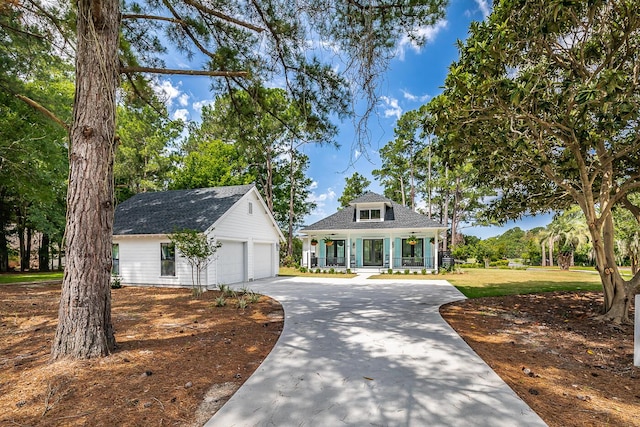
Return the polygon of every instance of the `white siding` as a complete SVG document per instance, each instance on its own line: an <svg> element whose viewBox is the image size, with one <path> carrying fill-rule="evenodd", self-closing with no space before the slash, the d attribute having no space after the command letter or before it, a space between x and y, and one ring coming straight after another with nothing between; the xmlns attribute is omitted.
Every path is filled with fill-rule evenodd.
<svg viewBox="0 0 640 427"><path fill-rule="evenodd" d="M156 236L133 236L129 237L119 236L114 236L114 243L119 243L120 257L120 275L123 284L178 286L191 286L191 270L186 260L177 253L176 257L175 276L161 276L161 243L169 243L169 239ZM206 275L202 281L205 282Z"/></svg>

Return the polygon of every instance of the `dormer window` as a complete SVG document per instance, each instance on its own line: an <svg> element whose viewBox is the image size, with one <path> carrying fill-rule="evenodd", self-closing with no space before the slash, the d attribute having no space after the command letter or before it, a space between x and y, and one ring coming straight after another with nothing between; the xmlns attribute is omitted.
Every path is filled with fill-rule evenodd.
<svg viewBox="0 0 640 427"><path fill-rule="evenodd" d="M359 212L359 220L362 221L380 221L381 219L381 209L360 209Z"/></svg>

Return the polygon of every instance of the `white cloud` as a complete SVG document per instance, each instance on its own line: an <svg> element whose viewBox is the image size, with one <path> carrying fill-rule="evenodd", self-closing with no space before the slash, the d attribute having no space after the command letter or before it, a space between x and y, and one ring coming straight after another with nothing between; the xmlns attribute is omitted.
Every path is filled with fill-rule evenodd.
<svg viewBox="0 0 640 427"><path fill-rule="evenodd" d="M412 39L407 35L404 35L398 46L398 56L401 61L404 60L406 49L411 48L416 52L420 52L422 45L427 44L435 40L439 32L447 27L448 23L446 20L441 20L430 26L423 26L414 31L414 36L416 36L418 40Z"/></svg>
<svg viewBox="0 0 640 427"><path fill-rule="evenodd" d="M178 101L179 105L183 106L187 106L189 103L189 95L185 93L183 93L178 96Z"/></svg>
<svg viewBox="0 0 640 427"><path fill-rule="evenodd" d="M315 194L317 193L313 192L308 196L307 201L315 203L316 207L310 216L312 217L320 219L327 216L325 209L328 203L330 203L337 197L335 192L330 186L325 193ZM317 181L314 181L311 186L312 189L318 187Z"/></svg>
<svg viewBox="0 0 640 427"><path fill-rule="evenodd" d="M492 6L488 0L475 0L476 4L478 5L479 9L482 14L484 18L488 17L491 12L491 10Z"/></svg>
<svg viewBox="0 0 640 427"><path fill-rule="evenodd" d="M168 80L156 80L152 83L152 87L154 91L159 98L164 101L168 108L172 106L175 99L179 97L181 94L179 87L182 83L180 81L177 86Z"/></svg>
<svg viewBox="0 0 640 427"><path fill-rule="evenodd" d="M354 152L354 159L356 159L357 160L360 156L362 154L360 150L355 149Z"/></svg>
<svg viewBox="0 0 640 427"><path fill-rule="evenodd" d="M316 181L312 181L312 182L308 188L309 190L313 190L317 188L318 188L318 182Z"/></svg>
<svg viewBox="0 0 640 427"><path fill-rule="evenodd" d="M189 115L189 111L186 109L178 109L173 113L172 117L173 121L178 119L182 120L186 122Z"/></svg>
<svg viewBox="0 0 640 427"><path fill-rule="evenodd" d="M192 104L192 108L196 111L201 112L204 106L208 106L214 104L215 101L212 99L207 100L197 101Z"/></svg>
<svg viewBox="0 0 640 427"><path fill-rule="evenodd" d="M380 98L384 105L384 116L388 118L389 117L395 117L399 119L402 113L402 109L399 105L397 99L384 96L381 96Z"/></svg>
<svg viewBox="0 0 640 427"><path fill-rule="evenodd" d="M332 188L328 188L326 192L325 193L317 194L313 192L309 195L308 200L317 203L319 207L321 203L323 207L324 206L324 202L329 201L335 199L336 195L336 194ZM317 187L317 182L316 184L316 189Z"/></svg>
<svg viewBox="0 0 640 427"><path fill-rule="evenodd" d="M409 101L423 103L430 99L432 97L428 94L420 95L421 96L415 95L405 90L401 90L402 94L403 92L403 97Z"/></svg>

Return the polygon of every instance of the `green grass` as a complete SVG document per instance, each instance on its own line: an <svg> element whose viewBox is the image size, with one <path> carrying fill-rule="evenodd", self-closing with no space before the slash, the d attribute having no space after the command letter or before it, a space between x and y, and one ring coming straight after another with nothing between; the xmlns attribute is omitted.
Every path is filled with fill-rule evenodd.
<svg viewBox="0 0 640 427"><path fill-rule="evenodd" d="M369 279L389 279L393 280L397 279L402 280L402 279L413 280L429 280L438 279L437 275L431 274L422 275L420 273L416 275L412 272L409 274L404 274L403 272L400 274L390 274L386 273L374 275L370 276Z"/></svg>
<svg viewBox="0 0 640 427"><path fill-rule="evenodd" d="M57 281L62 281L63 276L63 272L31 272L27 273L4 273L0 274L0 284L24 283L25 282Z"/></svg>
<svg viewBox="0 0 640 427"><path fill-rule="evenodd" d="M354 273L347 274L340 272L336 272L332 274L328 273L319 273L311 272L301 273L298 269L291 267L280 267L279 272L279 276L288 277L306 277L329 278L352 278L358 275ZM330 269L326 268L322 270L328 271Z"/></svg>
<svg viewBox="0 0 640 427"><path fill-rule="evenodd" d="M448 274L437 277L447 280L469 298L510 295L515 294L541 293L555 291L574 291L579 290L600 291L602 288L599 275L586 271L564 271L547 269L543 270L480 269L465 269L462 274Z"/></svg>

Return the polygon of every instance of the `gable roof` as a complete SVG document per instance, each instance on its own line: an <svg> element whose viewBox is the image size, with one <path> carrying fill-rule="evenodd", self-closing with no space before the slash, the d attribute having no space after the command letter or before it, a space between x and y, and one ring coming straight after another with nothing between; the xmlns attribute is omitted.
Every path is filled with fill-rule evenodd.
<svg viewBox="0 0 640 427"><path fill-rule="evenodd" d="M169 234L181 229L191 229L204 232L227 212L233 205L254 188L254 184L196 189L141 193L136 195L117 206L115 213L113 235Z"/></svg>
<svg viewBox="0 0 640 427"><path fill-rule="evenodd" d="M349 202L349 205L356 205L360 203L384 203L390 206L393 202L392 200L379 194L369 191Z"/></svg>
<svg viewBox="0 0 640 427"><path fill-rule="evenodd" d="M300 231L304 233L306 232L336 230L367 230L390 229L403 229L407 228L416 229L426 228L437 229L443 229L447 228L440 223L430 219L426 216L415 212L409 208L404 206L376 193L368 192L358 198L353 200L350 205L340 210L334 214L304 228ZM357 205L361 203L374 203L376 202L385 203L384 221L369 221L357 222Z"/></svg>

